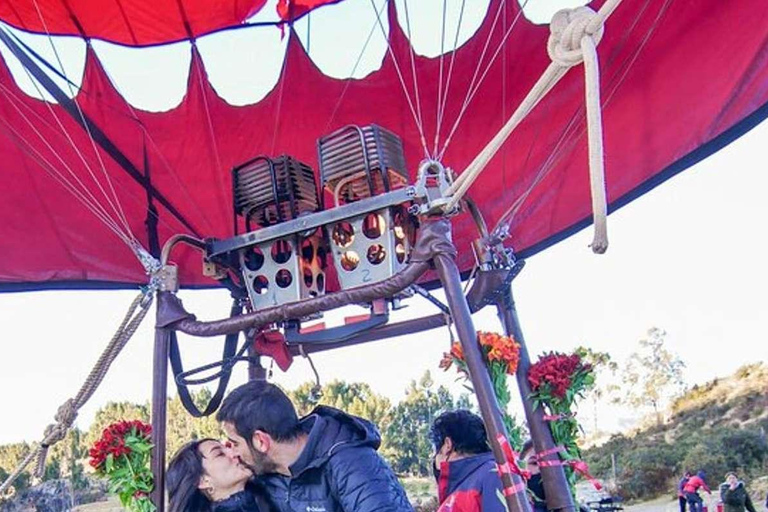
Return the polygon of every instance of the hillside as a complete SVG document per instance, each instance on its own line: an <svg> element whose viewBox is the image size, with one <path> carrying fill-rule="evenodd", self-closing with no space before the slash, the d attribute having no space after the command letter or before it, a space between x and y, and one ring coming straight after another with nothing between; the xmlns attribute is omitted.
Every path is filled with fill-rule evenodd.
<svg viewBox="0 0 768 512"><path fill-rule="evenodd" d="M751 491L756 494L763 490L761 502L765 499L764 489L765 479L757 480L768 473L768 446L765 433L768 428L768 364L758 363L745 366L727 378L714 380L701 386L695 386L673 402L666 414L666 419L661 425L655 424L626 434L614 435L605 444L585 450L585 458L595 474L609 482L613 481L614 471L611 458L615 457L615 473L618 492L628 499L649 499L673 492L678 478L685 471L706 471L710 485L716 486L721 482L726 471L736 470L751 486Z"/></svg>

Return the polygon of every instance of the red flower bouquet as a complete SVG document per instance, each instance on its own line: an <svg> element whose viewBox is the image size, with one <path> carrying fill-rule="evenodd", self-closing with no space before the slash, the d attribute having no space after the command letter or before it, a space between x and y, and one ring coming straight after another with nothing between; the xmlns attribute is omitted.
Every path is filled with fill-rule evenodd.
<svg viewBox="0 0 768 512"><path fill-rule="evenodd" d="M107 478L109 491L119 497L123 506L134 512L153 512L157 509L148 497L153 485L153 476L149 467L149 460L151 448L151 427L143 422L136 420L114 423L105 428L101 437L89 451L91 465L99 475Z"/></svg>
<svg viewBox="0 0 768 512"><path fill-rule="evenodd" d="M514 375L518 368L520 347L513 338L494 333L478 332L478 341L487 367L490 375L496 397L502 412L510 443L514 449L519 451L522 447L523 437L521 429L506 411L511 399L511 395L507 383L507 375ZM439 366L446 371L454 364L465 379L469 380L469 373L461 345L457 342L452 345L450 352L444 354Z"/></svg>
<svg viewBox="0 0 768 512"><path fill-rule="evenodd" d="M585 392L593 386L595 380L593 366L584 361L581 352L569 355L552 352L542 356L529 370L528 379L532 391L530 397L535 408L544 407L546 414L545 419L549 420L555 444L562 447L562 457L566 460L566 475L573 489L576 477L574 469L581 457L580 451L576 442L580 428L572 410L577 398L583 398Z"/></svg>

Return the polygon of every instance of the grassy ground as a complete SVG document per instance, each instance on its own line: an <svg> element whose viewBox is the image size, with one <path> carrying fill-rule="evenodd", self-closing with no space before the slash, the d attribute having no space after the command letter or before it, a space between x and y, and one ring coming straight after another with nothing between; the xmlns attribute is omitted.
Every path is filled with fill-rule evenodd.
<svg viewBox="0 0 768 512"><path fill-rule="evenodd" d="M400 480L407 494L411 500L422 499L427 499L436 496L437 492L434 478L422 477L408 477L400 479Z"/></svg>

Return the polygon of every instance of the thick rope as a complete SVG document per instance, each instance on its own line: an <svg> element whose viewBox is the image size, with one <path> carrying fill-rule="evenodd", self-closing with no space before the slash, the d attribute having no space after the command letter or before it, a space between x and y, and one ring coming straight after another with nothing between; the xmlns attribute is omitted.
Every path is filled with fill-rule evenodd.
<svg viewBox="0 0 768 512"><path fill-rule="evenodd" d="M512 132L571 67L584 61L589 152L590 181L595 233L591 248L596 253L604 253L608 247L607 230L607 200L605 187L602 127L599 82L599 67L596 47L602 37L604 23L622 0L608 0L597 13L588 7L561 10L554 15L550 27L551 32L547 49L552 62L500 131L460 175L446 192L452 197L445 209L449 210L455 207Z"/></svg>
<svg viewBox="0 0 768 512"><path fill-rule="evenodd" d="M46 427L43 439L37 447L26 456L4 482L0 486L1 497L34 458L36 461L35 476L41 478L44 473L46 456L49 447L64 439L75 420L79 410L93 394L101 383L112 363L127 343L139 326L149 310L153 300L153 290L149 289L135 298L119 327L91 371L75 397L67 400L59 408L55 416L56 423L51 424Z"/></svg>

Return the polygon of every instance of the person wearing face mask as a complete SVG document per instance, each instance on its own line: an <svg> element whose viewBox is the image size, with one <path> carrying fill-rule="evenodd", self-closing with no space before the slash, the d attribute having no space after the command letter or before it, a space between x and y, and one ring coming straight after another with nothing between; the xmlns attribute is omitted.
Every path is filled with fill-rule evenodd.
<svg viewBox="0 0 768 512"><path fill-rule="evenodd" d="M720 485L720 497L723 504L723 512L757 512L743 482L738 479L737 475L733 471L726 474L725 482Z"/></svg>
<svg viewBox="0 0 768 512"><path fill-rule="evenodd" d="M480 417L466 410L456 410L443 413L435 419L430 432L431 441L435 449L433 468L438 486L439 512L506 512L506 506L503 499L502 486L494 458L487 440L486 430Z"/></svg>
<svg viewBox="0 0 768 512"><path fill-rule="evenodd" d="M256 475L279 512L414 512L404 491L391 469L376 451L381 441L378 431L372 423L330 407L318 406L307 417L299 418L291 401L279 387L263 381L252 381L233 390L224 401L217 415L236 455Z"/></svg>
<svg viewBox="0 0 768 512"><path fill-rule="evenodd" d="M251 471L240 462L230 449L213 439L203 439L189 442L176 453L169 464L166 476L166 484L169 502L169 512L268 512L272 510L261 488L249 481L252 476Z"/></svg>
<svg viewBox="0 0 768 512"><path fill-rule="evenodd" d="M531 474L526 483L528 495L534 512L545 512L548 510L546 504L546 497L538 460L535 453L532 440L528 440L524 444L521 451L521 460L526 461L525 468Z"/></svg>

